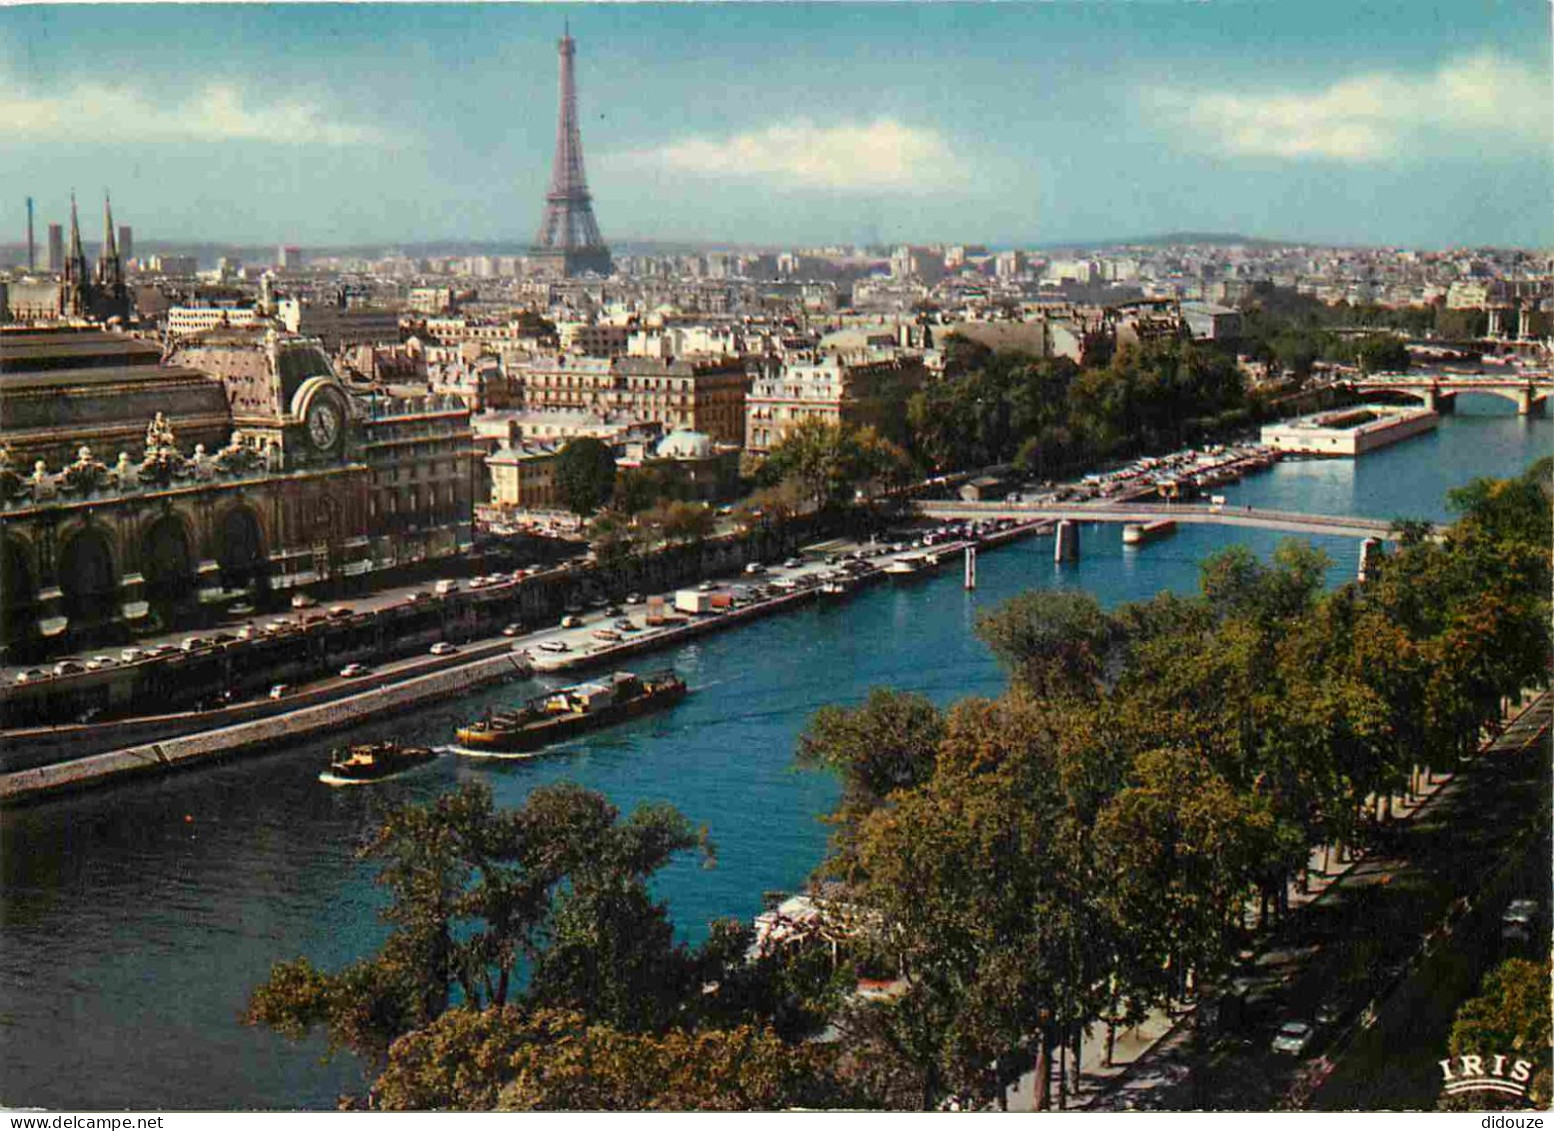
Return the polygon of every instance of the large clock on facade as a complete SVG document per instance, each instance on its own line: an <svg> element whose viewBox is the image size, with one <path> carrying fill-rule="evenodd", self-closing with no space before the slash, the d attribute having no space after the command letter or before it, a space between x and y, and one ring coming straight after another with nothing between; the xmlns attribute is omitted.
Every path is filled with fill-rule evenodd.
<svg viewBox="0 0 1554 1131"><path fill-rule="evenodd" d="M309 439L317 451L322 454L332 453L338 446L342 431L342 416L337 406L328 399L320 397L314 400L307 413L306 426Z"/></svg>

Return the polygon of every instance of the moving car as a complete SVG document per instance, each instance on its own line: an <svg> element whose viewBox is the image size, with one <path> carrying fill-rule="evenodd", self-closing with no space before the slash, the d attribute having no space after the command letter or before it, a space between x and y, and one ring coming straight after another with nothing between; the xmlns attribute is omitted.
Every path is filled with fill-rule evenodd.
<svg viewBox="0 0 1554 1131"><path fill-rule="evenodd" d="M522 627L518 624L510 624L501 629L501 634L505 637L516 637L522 633Z"/></svg>
<svg viewBox="0 0 1554 1131"><path fill-rule="evenodd" d="M1303 1055L1311 1043L1315 1033L1314 1027L1310 1022L1302 1020L1288 1020L1281 1025L1271 1044L1272 1051L1290 1055Z"/></svg>
<svg viewBox="0 0 1554 1131"><path fill-rule="evenodd" d="M439 656L454 654L458 652L458 648L453 644L445 642L436 642L430 648L430 654Z"/></svg>
<svg viewBox="0 0 1554 1131"><path fill-rule="evenodd" d="M359 663L352 663L341 669L340 674L341 678L354 678L367 674L370 670L367 666Z"/></svg>

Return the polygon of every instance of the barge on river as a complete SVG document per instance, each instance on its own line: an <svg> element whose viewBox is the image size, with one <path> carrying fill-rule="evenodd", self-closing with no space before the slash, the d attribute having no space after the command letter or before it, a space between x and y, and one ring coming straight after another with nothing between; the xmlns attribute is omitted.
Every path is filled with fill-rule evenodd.
<svg viewBox="0 0 1554 1131"><path fill-rule="evenodd" d="M608 679L562 688L531 700L517 711L492 713L456 731L459 746L471 754L530 752L552 743L675 704L689 693L685 682L671 670L642 678L630 672L614 672Z"/></svg>
<svg viewBox="0 0 1554 1131"><path fill-rule="evenodd" d="M337 751L333 753L329 768L318 776L320 782L336 786L366 784L388 779L437 758L437 753L430 748L415 746L405 746L392 741L351 745L342 758Z"/></svg>

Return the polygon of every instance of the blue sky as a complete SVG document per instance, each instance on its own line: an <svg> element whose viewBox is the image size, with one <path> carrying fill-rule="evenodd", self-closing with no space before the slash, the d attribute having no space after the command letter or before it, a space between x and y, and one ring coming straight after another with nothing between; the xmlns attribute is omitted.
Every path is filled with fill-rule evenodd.
<svg viewBox="0 0 1554 1131"><path fill-rule="evenodd" d="M93 215L103 185L139 239L328 244L451 239L527 242L538 223L555 135L556 42L565 19L576 36L583 140L597 216L606 239L698 239L777 244L942 240L1016 245L1207 230L1309 241L1418 246L1554 244L1554 100L1547 1L1367 4L1301 0L1202 3L1089 0L1069 3L87 6L0 7L0 230L19 233L24 196L36 196L41 220L61 217L74 186Z"/></svg>

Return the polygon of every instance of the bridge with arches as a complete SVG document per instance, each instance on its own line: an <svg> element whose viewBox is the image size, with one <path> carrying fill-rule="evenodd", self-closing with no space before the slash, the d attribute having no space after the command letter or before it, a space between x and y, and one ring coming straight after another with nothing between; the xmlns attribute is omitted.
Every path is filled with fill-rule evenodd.
<svg viewBox="0 0 1554 1131"><path fill-rule="evenodd" d="M1482 394L1502 398L1516 405L1520 416L1543 414L1548 397L1554 393L1554 372L1523 372L1489 375L1463 374L1381 374L1347 379L1339 385L1361 395L1382 393L1405 395L1421 401L1429 409L1440 412L1451 412L1460 394Z"/></svg>

